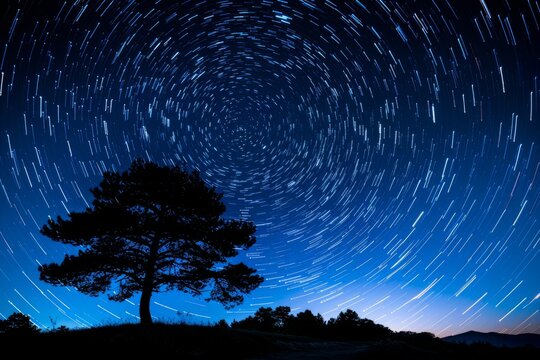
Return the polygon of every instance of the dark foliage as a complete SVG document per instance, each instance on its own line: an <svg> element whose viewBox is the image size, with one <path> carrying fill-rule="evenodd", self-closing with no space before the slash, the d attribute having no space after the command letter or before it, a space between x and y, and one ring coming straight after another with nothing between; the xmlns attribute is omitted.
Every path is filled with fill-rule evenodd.
<svg viewBox="0 0 540 360"><path fill-rule="evenodd" d="M67 326L61 325L61 326L50 331L54 332L63 333L70 331L69 330L69 328Z"/></svg>
<svg viewBox="0 0 540 360"><path fill-rule="evenodd" d="M371 319L361 318L354 310L347 309L347 310L338 314L337 318L331 318L327 324L327 335L332 338L352 340L364 340L383 339L392 335L392 331L382 325L374 323Z"/></svg>
<svg viewBox="0 0 540 360"><path fill-rule="evenodd" d="M435 339L438 341L442 341L439 339L437 339L434 334L428 332L424 332L418 333L407 331L401 331L394 334L393 339L404 341L410 344L418 345L422 345L422 346L426 345L433 344Z"/></svg>
<svg viewBox="0 0 540 360"><path fill-rule="evenodd" d="M360 318L356 312L352 310L348 310L341 312L335 319L333 318L326 323L320 314L315 315L309 310L299 313L295 316L290 314L290 308L285 306L279 306L274 310L269 307L262 307L257 310L254 315L240 321L236 321L231 324L233 328L251 329L263 331L273 331L306 336L319 337L340 340L365 340L384 339L394 335L391 330L379 324L375 324L372 320Z"/></svg>
<svg viewBox="0 0 540 360"><path fill-rule="evenodd" d="M269 307L262 307L257 310L254 315L238 322L233 322L232 326L237 328L252 329L263 331L276 331L287 330L286 326L291 318L290 311L292 310L287 306L279 306L274 310Z"/></svg>
<svg viewBox="0 0 540 360"><path fill-rule="evenodd" d="M211 286L207 300L216 300L228 308L243 302L243 295L258 287L262 280L255 270L242 263L236 264L228 263L227 259L237 256L239 249L246 250L255 243L255 228L254 223L221 218L225 210L221 194L214 188L208 187L197 172L189 172L178 166L172 167L160 166L155 163L135 160L126 172L105 172L99 187L90 190L94 197L92 207L83 212L71 212L67 220L60 217L47 223L41 230L42 234L56 241L81 248L77 255L66 255L62 263L52 263L39 267L40 279L55 285L68 285L76 287L81 292L94 296L115 288L109 298L120 302L141 291L140 314L142 323L151 323L150 298L154 292L177 290L198 296Z"/></svg>
<svg viewBox="0 0 540 360"><path fill-rule="evenodd" d="M291 316L287 324L287 329L290 333L298 335L308 336L315 337L322 337L324 333L325 329L325 322L323 318L320 314L314 315L310 310L306 310L299 313L295 316Z"/></svg>
<svg viewBox="0 0 540 360"><path fill-rule="evenodd" d="M218 321L214 326L220 328L228 328L230 327L226 320L222 319Z"/></svg>
<svg viewBox="0 0 540 360"><path fill-rule="evenodd" d="M36 333L40 331L38 327L32 323L30 317L21 313L13 313L5 320L0 320L0 333L9 334L17 334L22 335Z"/></svg>

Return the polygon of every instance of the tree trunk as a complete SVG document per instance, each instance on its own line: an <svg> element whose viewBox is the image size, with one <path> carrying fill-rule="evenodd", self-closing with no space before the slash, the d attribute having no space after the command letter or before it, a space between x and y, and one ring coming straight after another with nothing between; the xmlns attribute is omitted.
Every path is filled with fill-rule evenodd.
<svg viewBox="0 0 540 360"><path fill-rule="evenodd" d="M150 301L152 293L152 292L151 288L144 287L146 288L143 288L140 300L140 306L139 310L140 316L140 320L142 325L148 325L152 324L152 319L150 311Z"/></svg>
<svg viewBox="0 0 540 360"><path fill-rule="evenodd" d="M146 265L146 271L142 286L142 290L140 302L140 308L139 308L141 324L144 325L148 325L152 324L152 319L150 311L150 301L154 288L153 286L154 282L155 269L156 257L158 251L159 245L159 239L157 236L152 242L150 248L148 261Z"/></svg>
<svg viewBox="0 0 540 360"><path fill-rule="evenodd" d="M152 319L150 311L150 300L153 292L153 288L154 266L152 261L148 268L147 272L143 281L142 291L140 301L140 308L139 308L141 323L143 325L148 325L152 324Z"/></svg>

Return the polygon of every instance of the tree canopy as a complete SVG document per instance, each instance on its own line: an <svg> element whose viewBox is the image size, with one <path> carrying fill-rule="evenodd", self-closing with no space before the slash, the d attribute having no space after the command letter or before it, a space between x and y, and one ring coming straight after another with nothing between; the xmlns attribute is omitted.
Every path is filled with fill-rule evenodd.
<svg viewBox="0 0 540 360"><path fill-rule="evenodd" d="M126 172L105 172L98 187L91 189L94 199L91 206L82 212L70 212L67 220L59 216L42 227L41 233L54 241L79 247L77 255L66 255L61 263L53 263L39 266L40 279L51 284L75 286L82 293L94 296L109 291L109 299L122 302L140 291L140 317L142 323L151 323L150 300L152 293L171 290L177 290L197 296L208 292L206 299L221 302L227 309L243 302L243 295L257 288L263 280L254 270L243 263L232 264L227 260L238 255L238 251L250 248L255 242L255 225L251 222L236 220L226 220L222 216L226 209L222 199L223 195L207 185L196 171L190 172L179 166L168 167L136 159Z"/></svg>
<svg viewBox="0 0 540 360"><path fill-rule="evenodd" d="M27 334L36 333L40 331L38 327L31 321L30 317L24 314L20 313L13 313L8 318L4 320L0 320L0 333L11 334L18 334L23 335Z"/></svg>

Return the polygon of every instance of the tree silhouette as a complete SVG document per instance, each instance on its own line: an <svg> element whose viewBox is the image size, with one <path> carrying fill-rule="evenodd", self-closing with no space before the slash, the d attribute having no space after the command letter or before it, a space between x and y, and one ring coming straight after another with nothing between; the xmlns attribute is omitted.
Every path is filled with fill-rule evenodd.
<svg viewBox="0 0 540 360"><path fill-rule="evenodd" d="M274 326L278 329L284 329L290 320L291 316L290 314L291 308L288 306L277 306L273 313L275 320Z"/></svg>
<svg viewBox="0 0 540 360"><path fill-rule="evenodd" d="M230 327L226 320L224 319L222 319L218 321L214 326L218 328L228 329Z"/></svg>
<svg viewBox="0 0 540 360"><path fill-rule="evenodd" d="M358 314L354 310L348 309L339 313L336 319L332 318L328 321L327 328L328 332L339 338L348 339L371 339L384 338L391 335L392 331L382 325L374 323L372 320L364 318L360 318Z"/></svg>
<svg viewBox="0 0 540 360"><path fill-rule="evenodd" d="M253 317L258 325L258 329L265 331L270 331L274 330L276 321L275 315L273 309L269 307L260 307L255 313Z"/></svg>
<svg viewBox="0 0 540 360"><path fill-rule="evenodd" d="M346 310L341 312L337 315L336 322L335 322L337 326L349 327L353 328L359 326L361 321L361 320L359 316L356 311L349 309Z"/></svg>
<svg viewBox="0 0 540 360"><path fill-rule="evenodd" d="M320 314L314 315L311 310L307 310L298 313L296 316L291 316L287 324L287 328L293 333L300 335L315 336L321 336L323 332L325 325L324 319Z"/></svg>
<svg viewBox="0 0 540 360"><path fill-rule="evenodd" d="M126 172L105 172L98 187L91 189L94 199L91 207L82 212L71 212L68 219L49 220L41 229L41 233L55 241L80 247L77 255L66 255L60 264L55 263L39 266L40 279L51 284L75 286L82 293L94 296L114 288L109 298L115 301L124 301L140 291L140 319L143 324L151 324L150 300L153 293L175 289L197 296L211 288L207 300L215 300L230 308L242 302L244 294L254 290L263 280L254 270L243 263L233 264L227 262L227 258L236 257L239 249L246 250L255 243L255 227L253 223L235 220L225 220L221 217L225 210L221 194L206 185L197 172L188 172L179 166L167 167L136 159Z"/></svg>
<svg viewBox="0 0 540 360"><path fill-rule="evenodd" d="M30 317L24 314L20 313L13 313L5 320L0 320L0 333L13 334L25 334L36 333L40 331L38 327L31 322Z"/></svg>
<svg viewBox="0 0 540 360"><path fill-rule="evenodd" d="M275 310L270 307L261 307L255 312L253 316L249 316L241 321L234 321L231 325L232 327L248 329L254 329L264 331L277 331L275 330L283 331L291 317L290 313L291 309L287 306L278 306Z"/></svg>

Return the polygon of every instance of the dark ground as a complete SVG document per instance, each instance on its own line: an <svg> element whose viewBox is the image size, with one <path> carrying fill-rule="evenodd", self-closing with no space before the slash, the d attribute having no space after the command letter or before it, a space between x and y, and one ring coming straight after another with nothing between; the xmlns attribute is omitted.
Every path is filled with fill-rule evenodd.
<svg viewBox="0 0 540 360"><path fill-rule="evenodd" d="M12 335L0 334L0 349L15 351L18 359L28 356L36 356L50 358L106 357L117 356L123 358L148 356L153 359L221 359L225 358L269 360L372 359L390 358L403 359L441 359L472 358L497 355L518 358L540 358L540 348L521 348L517 349L497 348L484 344L468 345L447 343L439 339L421 343L392 339L365 342L357 341L329 341L304 337L235 329L187 325L155 324L149 327L137 325L120 325L62 332L50 332L26 335Z"/></svg>

